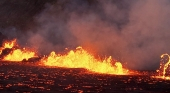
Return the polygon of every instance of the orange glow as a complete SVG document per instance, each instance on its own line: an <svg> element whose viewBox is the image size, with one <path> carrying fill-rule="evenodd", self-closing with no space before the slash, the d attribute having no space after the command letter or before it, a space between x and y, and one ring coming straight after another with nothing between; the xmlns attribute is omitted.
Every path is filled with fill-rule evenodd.
<svg viewBox="0 0 170 93"><path fill-rule="evenodd" d="M81 47L77 47L76 50L72 50L70 51L66 54L60 55L62 54L56 54L54 51L50 53L50 55L41 59L41 63L46 66L52 66L68 68L83 68L88 70L92 72L98 73L113 74L119 74L117 75L127 74L129 73L127 69L124 69L121 63L119 62L114 62L111 56L102 60L100 59L96 59L93 55L89 53ZM16 46L18 47L16 43L16 39L8 42L5 42L1 48L0 47L0 52L2 55L2 50L7 48L11 49L9 53L8 54L3 56L2 60L9 61L21 61L24 59L28 60L30 58L37 57L36 53L25 48L22 49L14 47Z"/></svg>
<svg viewBox="0 0 170 93"><path fill-rule="evenodd" d="M3 47L4 48L13 48L16 44L16 39L13 40L8 42L4 42Z"/></svg>
<svg viewBox="0 0 170 93"><path fill-rule="evenodd" d="M170 80L170 76L166 75L169 73L170 73L169 71L170 59L170 55L166 54L162 54L161 57L162 61L164 59L166 62L163 61L163 63L161 60L160 67L157 71L159 74L158 76L153 76L153 78L157 78L161 79ZM163 57L168 57L166 59Z"/></svg>
<svg viewBox="0 0 170 93"><path fill-rule="evenodd" d="M170 80L170 77L166 76L152 76L152 78L164 79L165 80Z"/></svg>
<svg viewBox="0 0 170 93"><path fill-rule="evenodd" d="M17 46L16 41L16 39L13 39L15 40L9 41L4 42L2 47L0 49L0 54L2 54L2 50L8 48L13 50L7 55L3 57L3 60L8 61L23 61L21 60L26 59L27 61L28 58L35 57L36 56L35 52L25 49L27 48L20 49L16 49L13 47Z"/></svg>
<svg viewBox="0 0 170 93"><path fill-rule="evenodd" d="M14 47L16 43L16 39L15 39L11 41L7 41L3 42L2 48L1 46L0 49L0 54L1 54L3 49L8 48L13 48Z"/></svg>
<svg viewBox="0 0 170 93"><path fill-rule="evenodd" d="M103 60L94 59L96 58L90 54L81 47L77 47L75 51L72 50L70 51L66 54L65 55L57 54L53 51L47 58L43 58L42 61L45 64L43 65L50 66L64 67L69 68L84 68L90 71L98 73L115 74L127 74L129 70L122 68L122 64L119 62L115 62L114 66L112 63L112 59L111 56Z"/></svg>
<svg viewBox="0 0 170 93"><path fill-rule="evenodd" d="M163 66L163 75L164 77L167 72L166 71L170 63L170 56L168 54L164 54L162 55L161 56L162 59L164 56L168 56L168 62L163 65L160 66Z"/></svg>
<svg viewBox="0 0 170 93"><path fill-rule="evenodd" d="M5 56L3 60L14 61L22 61L24 59L28 60L30 58L35 56L35 53L27 50L15 49L17 50L12 51L12 53L11 53L6 56Z"/></svg>

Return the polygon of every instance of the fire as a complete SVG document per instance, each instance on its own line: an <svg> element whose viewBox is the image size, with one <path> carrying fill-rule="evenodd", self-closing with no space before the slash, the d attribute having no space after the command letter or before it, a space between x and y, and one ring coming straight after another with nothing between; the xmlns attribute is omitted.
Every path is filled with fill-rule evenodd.
<svg viewBox="0 0 170 93"><path fill-rule="evenodd" d="M22 61L24 59L28 60L30 58L35 56L35 52L30 51L23 49L25 50L17 49L15 50L11 52L13 53L7 54L9 55L5 56L3 60L6 60L10 61L8 60L13 61Z"/></svg>
<svg viewBox="0 0 170 93"><path fill-rule="evenodd" d="M56 54L54 51L50 53L50 55L46 58L42 59L42 63L43 61L44 65L49 66L53 66L69 68L84 68L90 71L96 72L98 73L115 74L127 74L128 70L122 68L122 64L119 62L115 62L114 67L112 64L112 60L111 56L103 60L101 60L95 59L95 57L86 51L81 47L77 47L75 51L72 50L67 53L68 54L62 55L60 54Z"/></svg>
<svg viewBox="0 0 170 93"><path fill-rule="evenodd" d="M160 68L164 68L163 69L163 76L166 76L164 75L168 72L166 72L168 67L169 67L170 61L170 56L168 54L165 54L161 55L161 58L165 57L163 56L168 56L168 63L167 61L164 65L163 62L160 66ZM162 67L162 66L163 66L164 67Z"/></svg>
<svg viewBox="0 0 170 93"><path fill-rule="evenodd" d="M57 54L53 51L51 52L49 56L45 57L42 58L37 56L35 52L25 48L19 48L19 47L16 42L16 39L11 41L5 42L4 42L2 47L0 47L0 56L1 60L10 61L21 61L24 59L29 60L27 59L33 60L40 59L38 58L42 59L37 62L42 61L40 62L44 65L42 66L52 66L68 68L83 68L88 70L92 72L98 73L113 74L127 74L128 72L128 70L123 68L122 64L119 62L114 62L111 56L107 58L103 59L96 59L93 55L89 53L81 47L77 47L76 50L72 50L70 51L66 54Z"/></svg>
<svg viewBox="0 0 170 93"><path fill-rule="evenodd" d="M6 42L3 44L3 48L13 48L14 46L15 44L16 46L16 39L13 40L8 42Z"/></svg>
<svg viewBox="0 0 170 93"><path fill-rule="evenodd" d="M1 48L0 49L0 55L2 55L2 51L5 49L10 49L11 51L11 52L3 57L3 60L8 61L22 61L23 59L27 59L26 60L32 57L35 57L36 56L35 52L29 50L25 48L21 49L17 49L13 47L17 46L16 39L15 39L11 41L8 41L4 42Z"/></svg>
<svg viewBox="0 0 170 93"><path fill-rule="evenodd" d="M169 69L170 65L169 67L170 63L170 54L169 56L166 52L166 54L162 54L161 57L162 61L160 63L160 67L157 71L159 74L159 76L155 76L155 78L156 78L167 79L165 80L170 79L170 77L167 75L170 74L170 67ZM166 58L165 59L165 57L166 57Z"/></svg>
<svg viewBox="0 0 170 93"><path fill-rule="evenodd" d="M0 47L0 54L1 54L3 49L8 48L13 48L16 43L16 39L15 39L11 41L7 41L3 43L2 47Z"/></svg>

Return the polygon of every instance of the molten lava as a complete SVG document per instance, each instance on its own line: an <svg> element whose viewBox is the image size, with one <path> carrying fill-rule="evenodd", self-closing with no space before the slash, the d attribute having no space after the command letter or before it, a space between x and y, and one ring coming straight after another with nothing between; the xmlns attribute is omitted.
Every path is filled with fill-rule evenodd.
<svg viewBox="0 0 170 93"><path fill-rule="evenodd" d="M51 52L51 54L46 58L42 59L42 63L43 61L44 65L49 66L53 66L69 68L84 68L90 71L96 72L98 73L115 74L127 74L128 70L122 68L122 64L119 62L115 62L114 66L112 63L112 59L111 56L103 60L94 59L96 58L94 56L90 54L81 47L77 47L75 51L72 50L67 54L63 55L54 53L56 52Z"/></svg>
<svg viewBox="0 0 170 93"><path fill-rule="evenodd" d="M6 56L5 56L3 60L14 61L22 61L24 59L28 60L29 58L34 57L35 57L35 52L30 51L23 49L24 50L18 49L14 50L13 49L12 53L11 53Z"/></svg>
<svg viewBox="0 0 170 93"><path fill-rule="evenodd" d="M42 57L37 57L36 53L25 48L19 48L17 44L16 43L16 39L11 41L5 42L4 42L2 47L0 49L0 59L6 61L21 61L25 59L27 61L33 60L34 61L35 59L42 59L37 62L42 61L40 62L44 65L42 66L52 66L68 68L84 68L90 71L97 73L114 74L127 74L128 72L128 70L123 68L121 63L119 62L114 62L114 64L113 65L113 60L111 57L111 56L102 60L96 59L93 55L89 53L81 47L77 47L75 51L72 50L68 52L69 53L63 55L59 54L56 54L54 51L50 53L50 55L46 57L40 58Z"/></svg>
<svg viewBox="0 0 170 93"><path fill-rule="evenodd" d="M5 42L4 42L3 46L4 50L6 48L13 48L16 44L16 39L13 40L8 42L9 41Z"/></svg>
<svg viewBox="0 0 170 93"><path fill-rule="evenodd" d="M16 43L16 39L15 39L11 41L7 41L3 43L2 47L0 47L0 55L4 49L8 48L12 49L10 48L13 48Z"/></svg>
<svg viewBox="0 0 170 93"><path fill-rule="evenodd" d="M22 61L24 59L28 60L27 59L29 58L37 56L36 55L36 53L25 48L21 49L13 48L17 46L16 41L16 39L15 39L11 41L8 41L4 42L2 47L0 49L0 55L2 55L2 51L6 49L10 49L10 50L9 54L6 54L2 59L6 61Z"/></svg>
<svg viewBox="0 0 170 93"><path fill-rule="evenodd" d="M165 80L170 79L170 75L169 77L170 73L170 55L166 54L162 54L161 56L161 60L162 59L160 63L160 68L156 71L160 74L157 76L153 76L156 78L167 79Z"/></svg>

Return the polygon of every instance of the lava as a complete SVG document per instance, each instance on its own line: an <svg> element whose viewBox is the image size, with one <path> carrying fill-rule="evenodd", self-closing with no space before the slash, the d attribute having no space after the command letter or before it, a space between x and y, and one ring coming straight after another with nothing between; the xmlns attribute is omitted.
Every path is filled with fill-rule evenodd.
<svg viewBox="0 0 170 93"><path fill-rule="evenodd" d="M42 59L42 63L43 61L44 65L49 66L53 66L69 68L84 68L90 71L96 72L98 73L115 74L127 74L128 70L123 68L121 63L119 62L115 62L114 66L112 63L112 59L111 56L107 58L103 59L105 60L100 60L96 59L93 55L89 53L81 47L77 47L75 51L72 50L70 51L66 54L65 55L57 54L53 51L47 58Z"/></svg>
<svg viewBox="0 0 170 93"><path fill-rule="evenodd" d="M3 60L14 61L22 61L24 59L28 60L29 58L34 57L35 57L35 52L34 52L27 50L24 48L23 50L19 49L13 50L12 53L11 53L6 56L5 56Z"/></svg>
<svg viewBox="0 0 170 93"><path fill-rule="evenodd" d="M1 48L0 46L0 55L4 49L8 48L12 49L10 48L13 48L16 43L16 39L9 41L5 41L2 46Z"/></svg>
<svg viewBox="0 0 170 93"><path fill-rule="evenodd" d="M18 46L16 42L16 39L15 39L11 41L6 41L4 42L2 47L0 49L0 55L4 55L3 56L2 60L7 61L22 61L24 59L28 60L26 59L28 59L36 56L36 53L35 52L25 48L19 49L21 48L15 48Z"/></svg>
<svg viewBox="0 0 170 93"><path fill-rule="evenodd" d="M170 75L169 77L170 73L170 65L169 67L170 63L170 55L166 53L167 54L163 54L161 55L161 59L162 59L160 63L160 67L157 71L159 75L155 76L153 76L151 77L158 78L168 80L170 80Z"/></svg>
<svg viewBox="0 0 170 93"><path fill-rule="evenodd" d="M122 64L119 62L114 62L111 56L107 58L103 59L99 59L95 58L92 54L89 53L81 47L77 47L75 50L71 50L67 53L62 55L63 54L57 54L53 51L51 52L49 56L47 56L41 57L37 56L35 52L25 48L21 48L17 45L16 40L15 38L14 40L10 41L4 42L3 46L0 49L0 58L4 61L16 61L18 62L25 61L25 62L38 60L39 63L43 64L43 66L51 66L67 68L83 68L88 70L91 72L99 73L112 74L116 74L120 75L124 74L128 74L128 69L123 68Z"/></svg>
<svg viewBox="0 0 170 93"><path fill-rule="evenodd" d="M14 48L12 47L16 46L16 39L15 39L11 41L8 41L4 42L2 49L3 47L4 49L7 48Z"/></svg>

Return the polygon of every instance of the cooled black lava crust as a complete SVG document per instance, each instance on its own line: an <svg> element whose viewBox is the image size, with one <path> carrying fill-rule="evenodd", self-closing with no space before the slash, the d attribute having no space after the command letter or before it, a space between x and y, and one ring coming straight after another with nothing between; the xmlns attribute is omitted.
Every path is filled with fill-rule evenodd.
<svg viewBox="0 0 170 93"><path fill-rule="evenodd" d="M170 90L170 81L168 80L164 80L152 78L148 75L111 75L101 74L89 73L87 70L83 69L61 68L52 68L48 67L36 66L36 64L24 63L0 62L0 91L1 93L6 92L10 93L19 92L24 92L43 93L41 92L49 93L53 93L78 92L84 92L84 93L88 92L92 92L117 93L163 93L167 92L168 93L168 90Z"/></svg>

